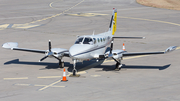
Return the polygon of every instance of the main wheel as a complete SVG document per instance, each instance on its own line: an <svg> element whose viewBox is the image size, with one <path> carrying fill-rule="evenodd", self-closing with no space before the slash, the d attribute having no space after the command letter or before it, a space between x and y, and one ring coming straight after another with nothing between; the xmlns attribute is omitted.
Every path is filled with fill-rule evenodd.
<svg viewBox="0 0 180 101"><path fill-rule="evenodd" d="M119 65L120 67L120 62L119 64L117 61L115 70L118 71L120 70Z"/></svg>
<svg viewBox="0 0 180 101"><path fill-rule="evenodd" d="M60 61L59 63L59 67L62 68L64 68L64 61Z"/></svg>

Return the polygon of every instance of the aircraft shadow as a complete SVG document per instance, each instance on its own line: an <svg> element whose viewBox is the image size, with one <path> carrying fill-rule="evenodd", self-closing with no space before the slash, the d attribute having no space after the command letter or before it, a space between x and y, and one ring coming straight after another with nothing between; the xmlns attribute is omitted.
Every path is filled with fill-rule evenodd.
<svg viewBox="0 0 180 101"><path fill-rule="evenodd" d="M46 66L45 69L55 69L59 68L59 67L58 63L42 62L33 62L23 61L19 61L19 59L14 59L16 60L12 60L4 63L4 65L15 64L29 65L35 65ZM68 67L70 66L68 65L72 65L68 62L65 62L64 65Z"/></svg>
<svg viewBox="0 0 180 101"><path fill-rule="evenodd" d="M99 60L98 62L95 60L91 60L89 61L79 62L76 63L76 67L77 71L83 71L93 68L102 68L103 71L114 71L115 67L115 63L114 65L100 65L105 61L103 60ZM4 65L15 64L31 65L35 65L46 66L44 69L58 69L59 67L58 63L42 62L33 62L23 61L19 61L19 59L15 59L4 63ZM156 69L163 70L168 68L168 66L169 68L171 64L166 65L162 66L143 66L131 65L127 65L123 64L122 69L124 68L125 69ZM71 64L68 62L64 62L64 66L69 68L67 70L70 72L72 72L73 68L73 64Z"/></svg>
<svg viewBox="0 0 180 101"><path fill-rule="evenodd" d="M142 66L138 65L127 65L123 64L121 68L124 69L154 69L163 70L168 68L168 66L169 68L171 64L166 65L162 66L144 66L140 65ZM102 65L97 67L98 68L103 68L103 71L113 71L115 67L115 65L111 65L107 66Z"/></svg>

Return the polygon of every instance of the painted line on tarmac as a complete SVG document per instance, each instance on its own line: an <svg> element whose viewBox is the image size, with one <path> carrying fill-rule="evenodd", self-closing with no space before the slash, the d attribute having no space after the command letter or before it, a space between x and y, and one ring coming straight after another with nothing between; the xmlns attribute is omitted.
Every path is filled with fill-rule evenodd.
<svg viewBox="0 0 180 101"><path fill-rule="evenodd" d="M20 86L31 86L44 87L49 85L45 85L33 84L15 84L13 85ZM50 86L53 87L66 87L64 86Z"/></svg>
<svg viewBox="0 0 180 101"><path fill-rule="evenodd" d="M149 21L156 22L169 24L173 25L180 26L180 24L170 22L157 20L154 20L141 18L128 17L120 16L116 16L120 18L133 19L138 20Z"/></svg>
<svg viewBox="0 0 180 101"><path fill-rule="evenodd" d="M68 11L77 6L83 2L85 1L83 0L81 1L75 5L65 10L61 13L56 14L49 17L48 17L38 20L27 23L25 24L32 24L46 20L53 18L54 18L63 14ZM51 3L50 2L50 4L51 4Z"/></svg>
<svg viewBox="0 0 180 101"><path fill-rule="evenodd" d="M52 4L58 1L64 1L62 0L59 0L52 2L49 4L49 8L50 7L54 9L58 9L60 8L56 8L52 6Z"/></svg>
<svg viewBox="0 0 180 101"><path fill-rule="evenodd" d="M3 78L3 80L17 80L24 79L28 79L28 77L21 77L19 78Z"/></svg>
<svg viewBox="0 0 180 101"><path fill-rule="evenodd" d="M28 23L22 24L6 24L0 25L0 30L3 30L8 28L12 28L25 29L34 28L42 25L36 24L35 23L43 21L57 17L63 14L68 11L77 6L86 0L83 0L73 6L65 10L61 13L56 14L45 18L34 21ZM52 3L54 2L50 3L51 7L52 5Z"/></svg>
<svg viewBox="0 0 180 101"><path fill-rule="evenodd" d="M180 47L177 47L176 50L180 49Z"/></svg>
<svg viewBox="0 0 180 101"><path fill-rule="evenodd" d="M91 77L100 77L102 75L91 75Z"/></svg>
<svg viewBox="0 0 180 101"><path fill-rule="evenodd" d="M77 74L86 74L88 72L84 71L81 71L77 72ZM69 71L67 76L71 76L69 75L74 74L70 72Z"/></svg>
<svg viewBox="0 0 180 101"><path fill-rule="evenodd" d="M2 24L4 25L0 25L0 30L3 30L7 28L10 24Z"/></svg>
<svg viewBox="0 0 180 101"><path fill-rule="evenodd" d="M38 77L36 78L41 79L52 78L61 78L63 76L44 76L42 77Z"/></svg>
<svg viewBox="0 0 180 101"><path fill-rule="evenodd" d="M53 86L54 85L62 81L60 80L59 80L55 82L45 86L45 87L42 88L37 91L41 91Z"/></svg>

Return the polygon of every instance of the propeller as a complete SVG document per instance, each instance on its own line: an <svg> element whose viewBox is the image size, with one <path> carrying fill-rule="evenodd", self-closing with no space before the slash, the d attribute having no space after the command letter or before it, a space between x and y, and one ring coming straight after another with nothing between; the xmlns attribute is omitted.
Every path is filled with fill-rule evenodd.
<svg viewBox="0 0 180 101"><path fill-rule="evenodd" d="M112 53L113 47L113 43L114 39L112 38L110 49L110 53L109 53L108 57L112 57L113 56Z"/></svg>
<svg viewBox="0 0 180 101"><path fill-rule="evenodd" d="M51 40L49 40L49 52L51 52Z"/></svg>
<svg viewBox="0 0 180 101"><path fill-rule="evenodd" d="M38 61L40 62L44 60L48 57L51 56L59 60L61 60L52 54L54 53L51 51L51 40L49 40L49 52L48 50L46 56L45 56L41 59Z"/></svg>
<svg viewBox="0 0 180 101"><path fill-rule="evenodd" d="M113 47L113 43L114 39L112 38L110 49L110 54L112 54Z"/></svg>

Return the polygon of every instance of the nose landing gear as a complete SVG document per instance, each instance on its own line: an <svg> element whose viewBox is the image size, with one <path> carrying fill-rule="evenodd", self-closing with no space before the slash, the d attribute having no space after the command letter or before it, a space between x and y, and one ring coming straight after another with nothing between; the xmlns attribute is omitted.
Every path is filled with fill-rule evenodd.
<svg viewBox="0 0 180 101"><path fill-rule="evenodd" d="M79 77L80 75L75 73L77 72L76 68L76 64L77 60L74 60L73 68L72 72L74 73L69 76L70 77Z"/></svg>

